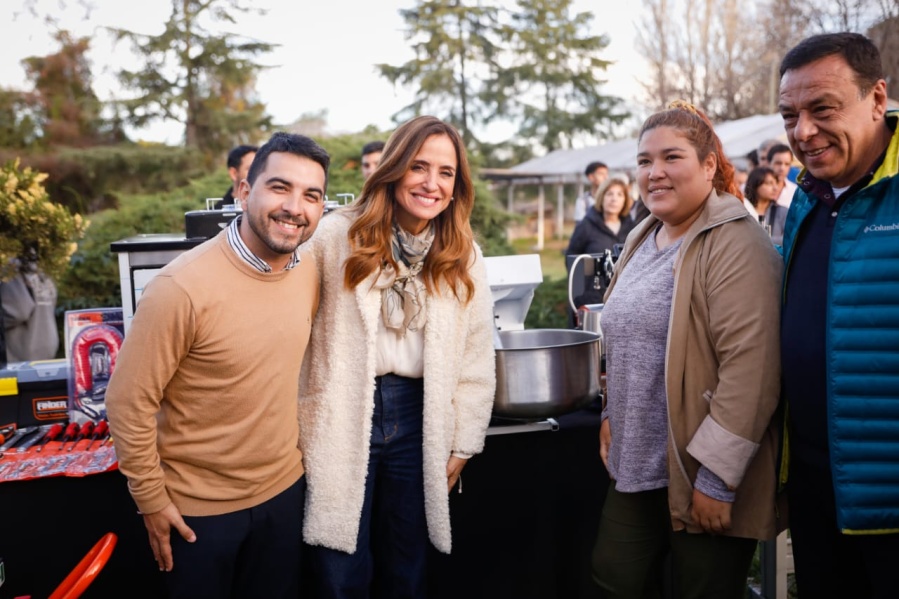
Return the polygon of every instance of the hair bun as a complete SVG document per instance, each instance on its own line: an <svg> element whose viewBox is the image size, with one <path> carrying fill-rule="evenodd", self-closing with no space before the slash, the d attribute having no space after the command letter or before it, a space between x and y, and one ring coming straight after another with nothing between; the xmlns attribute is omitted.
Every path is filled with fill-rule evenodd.
<svg viewBox="0 0 899 599"><path fill-rule="evenodd" d="M668 106L669 109L679 109L684 110L694 115L698 115L698 111L694 105L684 100L679 99L671 102Z"/></svg>

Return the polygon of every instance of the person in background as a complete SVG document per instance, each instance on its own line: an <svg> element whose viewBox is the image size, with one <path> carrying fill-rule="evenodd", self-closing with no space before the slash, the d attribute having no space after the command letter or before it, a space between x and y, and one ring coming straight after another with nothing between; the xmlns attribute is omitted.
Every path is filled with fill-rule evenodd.
<svg viewBox="0 0 899 599"><path fill-rule="evenodd" d="M759 157L757 149L753 149L747 153L745 157L747 161L749 170L759 167Z"/></svg>
<svg viewBox="0 0 899 599"><path fill-rule="evenodd" d="M880 54L874 43L862 34L843 32L807 37L787 53L780 64L779 108L790 145L804 168L786 221L783 249L785 264L782 323L783 395L787 406L789 446L780 479L786 486L798 593L803 597L894 598L899 588L899 461L899 341L896 337L899 307L899 112L887 112L887 95Z"/></svg>
<svg viewBox="0 0 899 599"><path fill-rule="evenodd" d="M309 547L314 596L318 599L345 597L387 597L424 598L428 540L439 552L451 552L449 491L458 484L466 461L482 450L496 392L492 303L484 261L469 224L475 194L462 138L453 127L432 116L420 116L401 125L387 141L379 168L368 178L356 203L330 213L309 246L322 278L322 306L313 325L310 349L305 358L299 396L300 441L309 480L304 535Z"/></svg>
<svg viewBox="0 0 899 599"><path fill-rule="evenodd" d="M222 199L214 205L214 209L220 210L225 206L233 205L237 203L234 193L242 180L246 179L251 165L259 147L248 145L239 145L232 149L227 156L227 170L232 183L231 187L226 191Z"/></svg>
<svg viewBox="0 0 899 599"><path fill-rule="evenodd" d="M21 272L11 279L0 284L0 297L6 346L6 361L12 362L55 359L59 346L59 336L55 314L57 299L57 289L53 280L41 272L33 269L27 272Z"/></svg>
<svg viewBox="0 0 899 599"><path fill-rule="evenodd" d="M767 139L760 143L757 151L758 159L758 166L763 167L770 167L768 160L769 150L776 145L782 144L782 140L775 139Z"/></svg>
<svg viewBox="0 0 899 599"><path fill-rule="evenodd" d="M775 538L775 460L778 427L771 421L777 407L780 382L778 348L779 296L782 262L770 240L734 194L733 170L706 114L683 101L646 119L638 136L637 182L651 214L629 235L605 298L602 325L607 351L607 395L600 432L600 453L613 481L606 496L593 555L593 576L608 598L656 597L660 594L664 557L670 554L677 597L743 598L757 540Z"/></svg>
<svg viewBox="0 0 899 599"><path fill-rule="evenodd" d="M744 166L735 166L735 170L734 177L735 183L738 189L745 195L745 184L748 177L750 171Z"/></svg>
<svg viewBox="0 0 899 599"><path fill-rule="evenodd" d="M760 167L753 170L746 181L744 201L749 211L767 231L775 245L782 245L784 225L787 213L787 209L777 203L778 191L777 179L773 169L766 167Z"/></svg>
<svg viewBox="0 0 899 599"><path fill-rule="evenodd" d="M633 202L630 196L629 187L626 182L616 177L612 177L604 182L597 191L594 205L588 211L586 216L575 228L566 251L566 255L601 254L606 250L612 250L614 245L623 244L628 234L634 227L634 222L630 215ZM598 303L602 301L601 290L586 289L583 295L574 298L575 305L579 307L588 304Z"/></svg>
<svg viewBox="0 0 899 599"><path fill-rule="evenodd" d="M361 173L364 181L368 179L378 166L385 146L384 142L380 141L371 141L364 145L361 152Z"/></svg>
<svg viewBox="0 0 899 599"><path fill-rule="evenodd" d="M584 172L591 187L575 200L574 216L575 226L581 222L585 217L587 213L595 203L596 194L601 184L609 178L609 170L606 164L596 161L588 164Z"/></svg>
<svg viewBox="0 0 899 599"><path fill-rule="evenodd" d="M120 468L146 525L153 553L172 597L297 597L300 591L301 541L305 480L301 453L297 447L296 398L300 368L320 296L315 261L299 255L298 247L312 236L323 211L330 157L313 141L305 136L277 133L258 150L247 177L238 183L237 196L245 208L222 233L174 259L147 284L120 352L105 398Z"/></svg>
<svg viewBox="0 0 899 599"><path fill-rule="evenodd" d="M793 154L789 146L784 144L776 144L769 149L768 156L768 163L775 176L778 190L777 204L784 208L789 208L796 189L797 185L788 179L792 165L793 159Z"/></svg>
<svg viewBox="0 0 899 599"><path fill-rule="evenodd" d="M647 217L650 213L638 192L631 211L631 216L635 226Z"/></svg>

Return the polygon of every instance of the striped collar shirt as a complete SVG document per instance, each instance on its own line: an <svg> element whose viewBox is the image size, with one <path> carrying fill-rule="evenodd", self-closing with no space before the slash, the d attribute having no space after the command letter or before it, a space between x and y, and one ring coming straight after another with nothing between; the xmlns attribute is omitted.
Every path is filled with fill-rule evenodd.
<svg viewBox="0 0 899 599"><path fill-rule="evenodd" d="M242 214L233 219L226 230L228 243L234 252L242 259L258 271L265 273L271 273L272 269L270 265L253 253L245 243L240 236L239 231L240 222L243 217ZM300 262L299 247L292 254L290 260L284 270L290 270L296 267Z"/></svg>

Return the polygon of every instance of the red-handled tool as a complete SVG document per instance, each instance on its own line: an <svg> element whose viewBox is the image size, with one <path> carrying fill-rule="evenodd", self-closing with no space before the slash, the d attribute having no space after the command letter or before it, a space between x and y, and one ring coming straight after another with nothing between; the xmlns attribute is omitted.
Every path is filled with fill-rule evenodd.
<svg viewBox="0 0 899 599"><path fill-rule="evenodd" d="M91 435L94 429L94 424L92 420L88 420L81 425L76 436L69 447L67 451L72 451L79 441Z"/></svg>
<svg viewBox="0 0 899 599"><path fill-rule="evenodd" d="M45 446L49 441L53 440L59 436L62 432L63 428L62 424L56 424L51 427L43 437L40 442L40 446L37 448L36 452L41 452Z"/></svg>
<svg viewBox="0 0 899 599"><path fill-rule="evenodd" d="M30 436L17 444L16 451L20 453L27 451L31 447L39 442L43 436L51 427L51 425L43 425L37 428L37 433Z"/></svg>
<svg viewBox="0 0 899 599"><path fill-rule="evenodd" d="M67 442L71 441L77 434L79 429L79 425L75 422L71 422L66 428L62 439L61 440L61 445L57 449L57 451L61 450Z"/></svg>
<svg viewBox="0 0 899 599"><path fill-rule="evenodd" d="M16 426L8 426L0 429L0 446L6 442L7 438L14 434L16 430Z"/></svg>
<svg viewBox="0 0 899 599"><path fill-rule="evenodd" d="M93 445L96 440L105 437L109 433L108 422L105 420L101 420L94 429L90 444L87 446L86 451L90 449Z"/></svg>

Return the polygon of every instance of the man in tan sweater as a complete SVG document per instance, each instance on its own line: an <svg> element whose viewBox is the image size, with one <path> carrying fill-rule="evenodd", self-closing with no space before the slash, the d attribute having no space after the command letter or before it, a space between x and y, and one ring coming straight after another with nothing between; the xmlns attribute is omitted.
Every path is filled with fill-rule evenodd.
<svg viewBox="0 0 899 599"><path fill-rule="evenodd" d="M319 279L313 259L301 259L298 247L312 235L323 213L329 155L305 136L276 133L257 153L248 176L236 190L245 211L220 234L169 263L146 287L123 345L105 398L121 470L128 479L129 489L145 521L153 553L172 597L297 597L305 485L296 414L299 372L319 298Z"/></svg>

